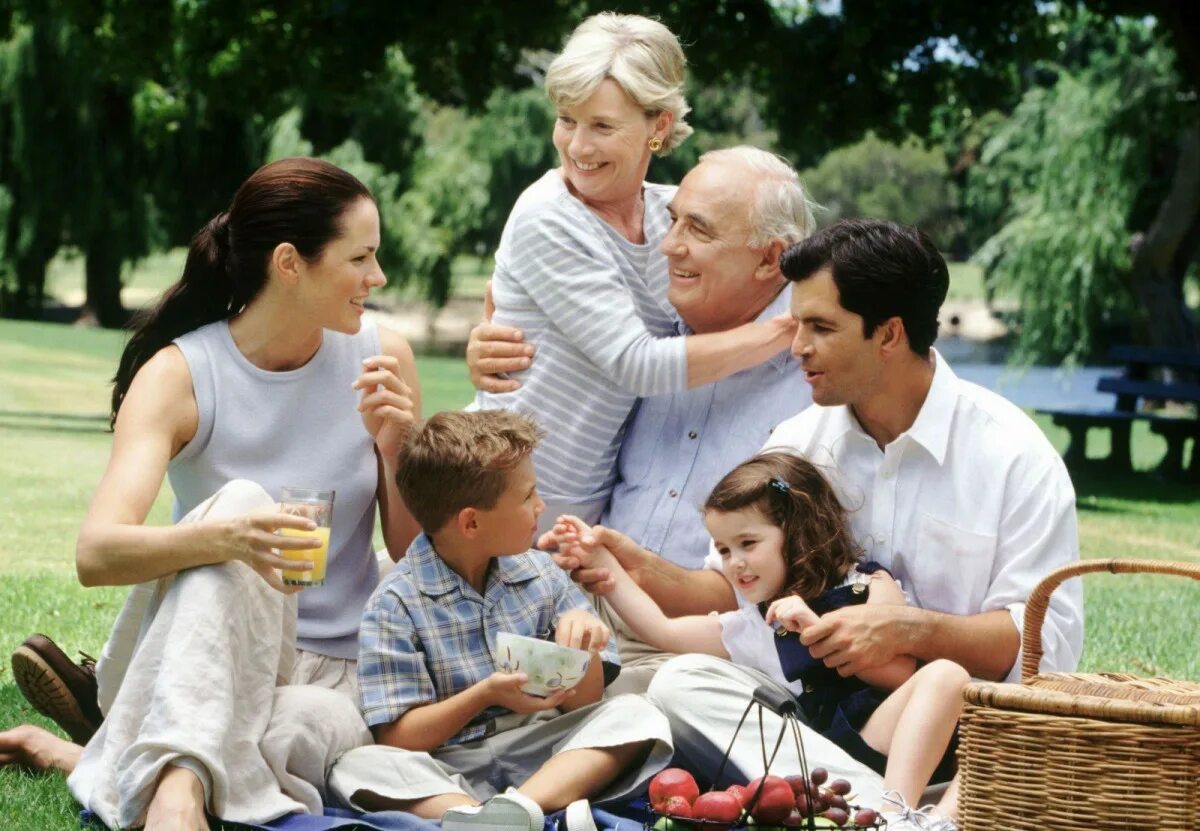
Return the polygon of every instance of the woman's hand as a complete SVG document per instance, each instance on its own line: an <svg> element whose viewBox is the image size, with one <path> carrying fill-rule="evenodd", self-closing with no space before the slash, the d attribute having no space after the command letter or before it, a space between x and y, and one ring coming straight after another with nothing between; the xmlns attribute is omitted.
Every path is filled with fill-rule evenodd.
<svg viewBox="0 0 1200 831"><path fill-rule="evenodd" d="M572 648L598 652L607 646L611 633L608 627L593 614L582 610L571 610L560 616L555 624L555 641L558 645Z"/></svg>
<svg viewBox="0 0 1200 831"><path fill-rule="evenodd" d="M273 588L285 594L296 593L301 587L284 585L278 570L285 569L303 571L311 570L314 564L309 561L288 560L279 554L278 550L301 550L318 548L323 543L315 537L283 536L276 533L277 529L286 528L312 531L317 525L306 517L280 513L246 515L208 523L214 532L213 548L221 561L240 560L252 568Z"/></svg>
<svg viewBox="0 0 1200 831"><path fill-rule="evenodd" d="M778 621L781 626L791 632L799 632L820 620L819 616L797 595L780 598L771 603L765 615L765 622L770 625Z"/></svg>
<svg viewBox="0 0 1200 831"><path fill-rule="evenodd" d="M400 375L400 361L392 355L376 355L364 360L364 371L353 384L353 388L362 392L358 407L364 426L373 439L382 457L394 460L416 421L416 412L412 392Z"/></svg>

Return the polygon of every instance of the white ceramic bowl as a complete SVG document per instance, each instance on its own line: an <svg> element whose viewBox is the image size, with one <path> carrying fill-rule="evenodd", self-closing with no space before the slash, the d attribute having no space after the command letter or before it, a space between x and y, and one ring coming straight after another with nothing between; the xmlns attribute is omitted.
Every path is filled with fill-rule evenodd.
<svg viewBox="0 0 1200 831"><path fill-rule="evenodd" d="M584 677L590 664L591 656L588 651L560 646L552 642L506 632L497 632L495 660L497 670L504 672L525 672L530 680L521 688L525 693L545 698L560 689L573 687Z"/></svg>

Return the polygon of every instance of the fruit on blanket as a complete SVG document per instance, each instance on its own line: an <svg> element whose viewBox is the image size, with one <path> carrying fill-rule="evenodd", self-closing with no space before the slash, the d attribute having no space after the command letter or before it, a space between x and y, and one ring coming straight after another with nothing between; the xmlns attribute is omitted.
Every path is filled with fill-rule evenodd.
<svg viewBox="0 0 1200 831"><path fill-rule="evenodd" d="M666 800L663 812L669 816L681 818L693 818L693 811L691 805L684 797L676 795L671 797Z"/></svg>
<svg viewBox="0 0 1200 831"><path fill-rule="evenodd" d="M738 819L742 812L741 806L733 795L723 791L712 791L699 795L692 805L692 814L694 818L729 824L723 825L705 826L706 831L725 831Z"/></svg>
<svg viewBox="0 0 1200 831"><path fill-rule="evenodd" d="M726 792L732 795L737 799L740 806L744 809L748 800L746 786L735 784L730 786L726 790Z"/></svg>
<svg viewBox="0 0 1200 831"><path fill-rule="evenodd" d="M823 816L831 820L839 826L844 826L849 819L848 812L842 808L831 807L824 812Z"/></svg>
<svg viewBox="0 0 1200 831"><path fill-rule="evenodd" d="M857 826L869 826L875 824L878 819L878 814L875 810L868 808L862 808L857 811L854 816L854 821Z"/></svg>
<svg viewBox="0 0 1200 831"><path fill-rule="evenodd" d="M659 818L653 826L654 831L692 831L695 826L686 820L679 820L664 816Z"/></svg>
<svg viewBox="0 0 1200 831"><path fill-rule="evenodd" d="M746 790L746 805L750 806L751 815L760 823L771 824L782 822L795 807L795 797L791 785L781 777L769 775L751 781Z"/></svg>
<svg viewBox="0 0 1200 831"><path fill-rule="evenodd" d="M649 784L649 799L654 810L660 813L667 813L665 807L667 800L674 796L679 796L692 805L699 795L699 788L693 776L687 771L680 768L667 768L655 775Z"/></svg>
<svg viewBox="0 0 1200 831"><path fill-rule="evenodd" d="M798 812L807 815L810 811L810 806L812 803L810 796L803 791L800 791L795 793L795 807Z"/></svg>
<svg viewBox="0 0 1200 831"><path fill-rule="evenodd" d="M798 775L784 777L792 789L794 794L810 796L816 790L816 786L809 784L805 777Z"/></svg>
<svg viewBox="0 0 1200 831"><path fill-rule="evenodd" d="M838 779L833 781L829 784L827 789L833 793L842 796L850 793L852 788L851 783L844 779Z"/></svg>
<svg viewBox="0 0 1200 831"><path fill-rule="evenodd" d="M818 767L812 769L810 772L810 777L813 784L819 786L825 783L828 778L828 773L825 768Z"/></svg>

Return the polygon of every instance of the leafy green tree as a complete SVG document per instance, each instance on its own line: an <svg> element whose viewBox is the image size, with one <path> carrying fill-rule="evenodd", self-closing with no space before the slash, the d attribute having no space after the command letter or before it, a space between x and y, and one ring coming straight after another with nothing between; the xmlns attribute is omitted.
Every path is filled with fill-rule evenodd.
<svg viewBox="0 0 1200 831"><path fill-rule="evenodd" d="M886 218L920 227L932 235L940 247L950 248L961 225L957 212L957 195L942 152L927 147L911 136L902 144L891 144L869 133L864 139L850 146L832 151L818 165L803 172L800 177L824 210L818 212L823 224L850 217L869 217Z"/></svg>
<svg viewBox="0 0 1200 831"><path fill-rule="evenodd" d="M1020 346L1024 358L1077 360L1089 354L1103 325L1133 318L1146 342L1177 346L1196 343L1195 328L1182 293L1185 268L1175 271L1165 297L1152 297L1145 270L1134 265L1148 243L1141 236L1172 184L1157 172L1164 149L1170 149L1189 114L1178 103L1174 58L1152 27L1141 21L1104 22L1085 12L1072 26L1089 42L1085 54L1076 59L1076 68L1043 67L1044 86L1035 86L987 142L969 178L968 208L974 224L997 229L977 253L991 285L1020 299ZM1147 314L1156 309L1152 327Z"/></svg>

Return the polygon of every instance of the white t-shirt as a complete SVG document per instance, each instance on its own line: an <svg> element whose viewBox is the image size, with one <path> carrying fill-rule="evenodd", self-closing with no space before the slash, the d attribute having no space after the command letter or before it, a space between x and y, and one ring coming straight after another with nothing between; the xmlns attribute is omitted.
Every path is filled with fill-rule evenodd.
<svg viewBox="0 0 1200 831"><path fill-rule="evenodd" d="M784 448L817 463L838 491L865 559L879 562L903 584L916 607L957 615L970 615L1001 609L1008 610L1019 633L1023 631L1025 602L1036 584L1053 569L1079 559L1074 489L1062 460L1036 424L1020 409L992 391L959 379L934 350L935 370L929 393L912 427L881 450L845 406L813 406L777 427L764 450ZM1052 595L1043 627L1041 671L1072 671L1082 653L1083 595L1080 580L1064 582ZM1020 680L1020 653L1008 675L1010 681ZM705 564L720 567L714 551Z"/></svg>

